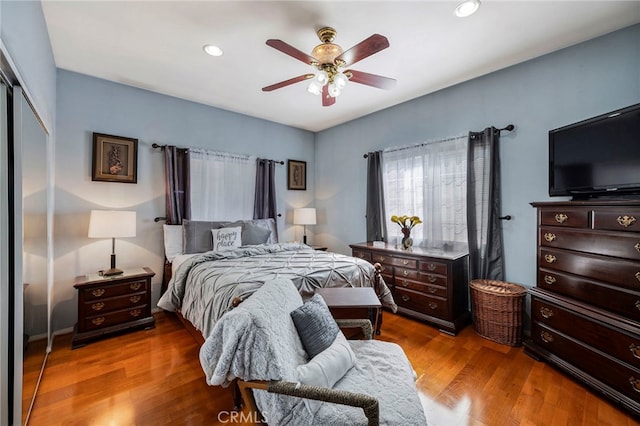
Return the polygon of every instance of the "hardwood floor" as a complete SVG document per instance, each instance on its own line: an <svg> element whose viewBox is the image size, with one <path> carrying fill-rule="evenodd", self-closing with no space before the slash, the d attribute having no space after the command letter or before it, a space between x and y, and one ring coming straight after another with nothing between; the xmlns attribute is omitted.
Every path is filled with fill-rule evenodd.
<svg viewBox="0 0 640 426"><path fill-rule="evenodd" d="M232 399L229 389L207 386L198 359L198 345L174 315L159 313L156 317L156 329L130 333L96 342L72 351L70 335L56 337L28 425L213 425L232 424ZM404 348L418 375L417 383L429 425L640 425L637 420L558 371L525 355L522 348L513 348L491 342L478 336L471 327L467 327L456 337L445 335L425 324L385 312L381 339L398 343Z"/></svg>

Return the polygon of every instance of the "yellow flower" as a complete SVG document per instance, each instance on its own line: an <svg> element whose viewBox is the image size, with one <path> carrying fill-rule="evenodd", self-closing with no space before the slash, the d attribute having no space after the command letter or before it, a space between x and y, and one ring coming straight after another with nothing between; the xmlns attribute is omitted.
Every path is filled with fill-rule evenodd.
<svg viewBox="0 0 640 426"><path fill-rule="evenodd" d="M415 225L422 223L421 219L417 216L409 216L405 215L401 216L391 215L391 221L398 224L402 229L407 229L411 230Z"/></svg>

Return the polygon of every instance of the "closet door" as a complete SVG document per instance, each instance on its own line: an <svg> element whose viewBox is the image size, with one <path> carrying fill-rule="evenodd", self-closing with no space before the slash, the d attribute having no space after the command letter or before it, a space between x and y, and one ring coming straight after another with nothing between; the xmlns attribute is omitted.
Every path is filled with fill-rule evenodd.
<svg viewBox="0 0 640 426"><path fill-rule="evenodd" d="M11 245L9 232L10 210L9 200L10 196L9 191L10 159L9 159L7 86L0 80L0 397L0 424L9 424L10 412L10 404L9 391L12 387L12 376L10 366L10 356L13 346L4 342L10 342L10 299L9 254Z"/></svg>

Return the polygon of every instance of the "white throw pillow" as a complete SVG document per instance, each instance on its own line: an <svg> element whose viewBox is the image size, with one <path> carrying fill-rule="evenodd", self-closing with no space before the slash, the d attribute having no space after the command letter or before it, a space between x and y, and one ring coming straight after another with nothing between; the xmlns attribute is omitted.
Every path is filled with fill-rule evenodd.
<svg viewBox="0 0 640 426"><path fill-rule="evenodd" d="M233 249L241 246L242 244L241 235L242 227L238 226L240 227L236 227L213 229L211 230L213 238L213 251L224 251Z"/></svg>
<svg viewBox="0 0 640 426"><path fill-rule="evenodd" d="M164 242L165 256L169 262L173 262L174 258L178 255L182 254L183 242L183 229L182 225L170 225L164 224L163 226Z"/></svg>
<svg viewBox="0 0 640 426"><path fill-rule="evenodd" d="M356 360L355 355L343 333L339 331L333 343L326 349L318 354L306 364L300 365L297 368L298 381L303 384L328 388L332 388L346 373L350 369L355 365ZM315 415L323 401L304 399L305 405L311 415Z"/></svg>

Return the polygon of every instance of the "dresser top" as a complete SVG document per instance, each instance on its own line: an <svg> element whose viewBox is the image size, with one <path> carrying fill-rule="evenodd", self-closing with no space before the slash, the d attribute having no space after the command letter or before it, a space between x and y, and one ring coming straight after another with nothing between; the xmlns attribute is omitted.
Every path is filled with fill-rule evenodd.
<svg viewBox="0 0 640 426"><path fill-rule="evenodd" d="M151 277L155 275L154 271L147 267L137 268L124 269L122 274L107 276L100 275L99 273L93 273L85 275L77 276L74 281L74 285L80 285L100 283L106 283L123 279L138 277Z"/></svg>
<svg viewBox="0 0 640 426"><path fill-rule="evenodd" d="M608 199L591 199L593 200L559 201L551 201L531 202L530 204L534 207L605 207L609 206L613 207L620 206L640 206L640 199L620 199L616 200Z"/></svg>
<svg viewBox="0 0 640 426"><path fill-rule="evenodd" d="M395 245L379 242L361 242L363 243L352 244L349 246L353 249L361 249L383 251L391 254L400 255L409 255L431 257L451 260L455 260L464 257L468 255L468 249L461 249L458 245L445 246L441 248L427 248L413 247L407 250L395 246Z"/></svg>

